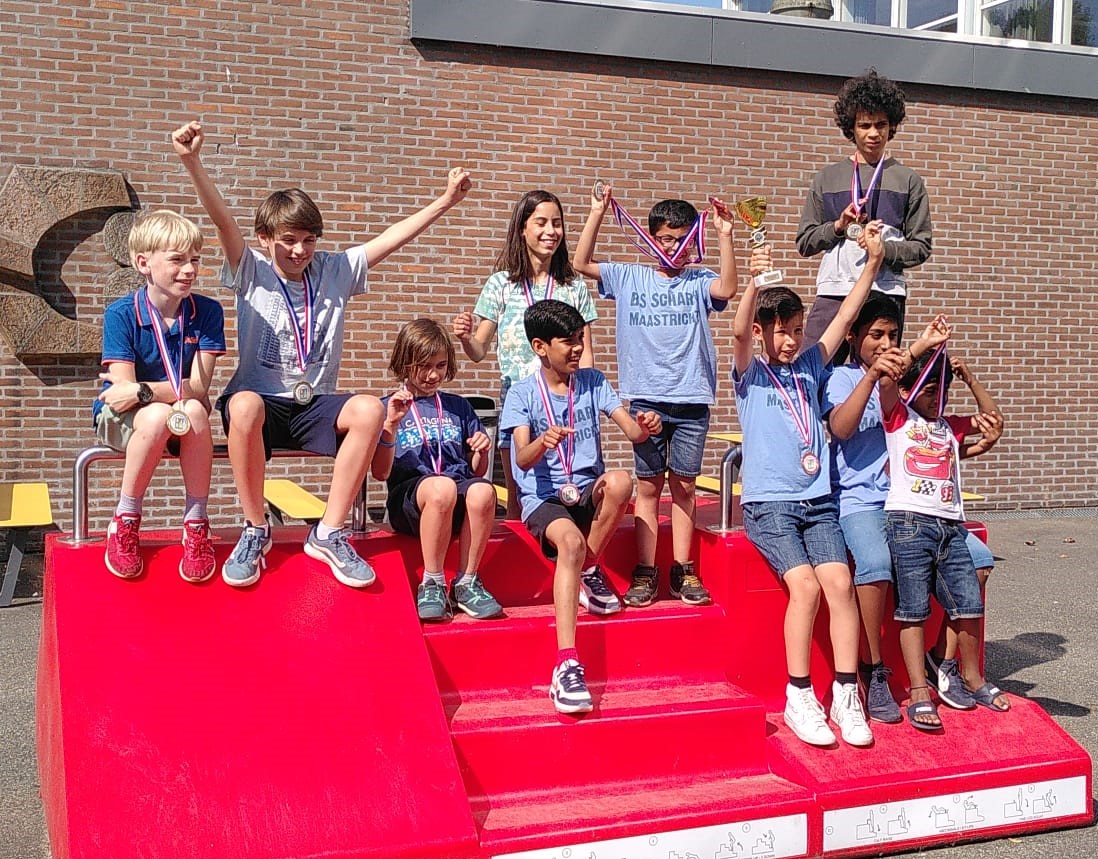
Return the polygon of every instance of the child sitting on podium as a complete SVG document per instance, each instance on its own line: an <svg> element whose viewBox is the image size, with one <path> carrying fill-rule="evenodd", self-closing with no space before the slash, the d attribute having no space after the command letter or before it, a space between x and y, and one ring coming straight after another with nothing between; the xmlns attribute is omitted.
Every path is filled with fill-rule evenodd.
<svg viewBox="0 0 1098 859"><path fill-rule="evenodd" d="M611 614L621 610L620 598L607 586L598 562L632 497L632 478L626 470L605 471L601 448L599 416L604 413L636 444L661 431L660 417L652 412L640 412L634 420L600 371L580 367L585 319L574 307L554 299L534 303L524 312L525 331L542 368L511 387L503 408L500 428L512 431L512 470L521 495L522 517L527 528L540 542L545 556L556 561L553 590L558 651L549 695L559 713L590 712L593 704L576 647L577 602L594 614Z"/></svg>

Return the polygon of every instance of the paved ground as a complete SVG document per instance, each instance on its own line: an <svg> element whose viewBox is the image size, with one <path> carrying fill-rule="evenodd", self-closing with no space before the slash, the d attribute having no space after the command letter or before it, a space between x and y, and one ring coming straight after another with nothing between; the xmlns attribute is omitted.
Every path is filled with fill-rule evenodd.
<svg viewBox="0 0 1098 859"><path fill-rule="evenodd" d="M990 521L991 541L1000 560L990 586L986 674L1008 692L1034 699L1089 751L1092 758L1098 757L1098 627L1095 622L1095 596L1098 591L1098 516L1071 517L1065 516L1022 517L1018 516ZM15 607L0 610L0 859L46 859L50 857L39 800L34 749L34 675L40 619L40 558L29 557ZM926 855L954 859L1089 859L1098 855L1098 829L1089 828L926 851Z"/></svg>

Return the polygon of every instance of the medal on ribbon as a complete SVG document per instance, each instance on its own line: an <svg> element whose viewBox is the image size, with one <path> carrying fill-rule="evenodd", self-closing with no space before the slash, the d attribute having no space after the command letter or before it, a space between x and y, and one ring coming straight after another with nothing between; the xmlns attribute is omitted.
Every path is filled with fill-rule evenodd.
<svg viewBox="0 0 1098 859"><path fill-rule="evenodd" d="M680 239L674 252L670 255L664 251L661 245L611 196L610 205L616 221L630 243L646 256L657 261L661 267L673 270L680 270L692 263L700 263L705 256L705 226L707 211L702 211L695 220L687 234ZM597 180L593 192L594 196L601 200L605 189L604 182ZM628 234L631 229L636 238Z"/></svg>
<svg viewBox="0 0 1098 859"><path fill-rule="evenodd" d="M574 387L574 376L568 376L568 398L567 427L572 431L564 441L557 446L556 451L566 476L567 481L557 492L562 503L568 506L573 506L579 502L582 494L580 488L572 481L572 467L574 460L575 446L574 428L575 424ZM537 384L550 428L556 424L552 410L550 393L541 370L536 375Z"/></svg>
<svg viewBox="0 0 1098 859"><path fill-rule="evenodd" d="M525 279L522 284L528 308L536 302L533 292L534 284L532 279ZM546 283L545 290L545 294L543 300L548 300L552 298L555 284L552 275L550 274Z"/></svg>
<svg viewBox="0 0 1098 859"><path fill-rule="evenodd" d="M807 396L795 371L790 368L793 376L796 398L796 402L767 363L760 358L756 358L781 396L802 440L803 448L800 463L802 470L810 476L815 476L820 471L820 460L811 448L812 437L811 428L811 413Z"/></svg>
<svg viewBox="0 0 1098 859"><path fill-rule="evenodd" d="M941 343L936 349L911 388L907 397L904 401L905 405L913 401L927 384L931 375L937 366L938 372L937 384L938 384L936 417L941 417L944 412L946 396L946 389L945 380L948 357L945 343Z"/></svg>
<svg viewBox="0 0 1098 859"><path fill-rule="evenodd" d="M413 399L410 404L409 408L416 426L432 464L435 475L441 475L443 462L443 440L442 435L443 413L440 395L436 392L434 396L435 400L437 417L436 432L438 448L437 455L432 449L425 424Z"/></svg>
<svg viewBox="0 0 1098 859"><path fill-rule="evenodd" d="M868 219L864 208L879 181L886 158L882 155L873 173L868 186L864 193L861 188L857 153L855 153L850 192L852 208L859 219L848 225L845 232L847 238L856 242L864 232L863 222Z"/></svg>
<svg viewBox="0 0 1098 859"><path fill-rule="evenodd" d="M298 363L302 376L306 375L308 359L314 345L314 295L307 274L303 274L304 304L304 324L298 319L286 284L277 273L275 275L283 295L290 320ZM314 397L314 389L308 381L302 379L293 386L292 393L294 401L300 405L308 405Z"/></svg>
<svg viewBox="0 0 1098 859"><path fill-rule="evenodd" d="M162 365L172 390L175 400L166 422L168 429L173 435L180 436L186 435L191 430L191 421L182 406L183 394L183 370L184 346L186 338L186 312L187 300L181 301L177 322L180 342L178 359L174 360L169 353L163 318L158 309L150 302L147 289L141 290L147 314L152 325Z"/></svg>

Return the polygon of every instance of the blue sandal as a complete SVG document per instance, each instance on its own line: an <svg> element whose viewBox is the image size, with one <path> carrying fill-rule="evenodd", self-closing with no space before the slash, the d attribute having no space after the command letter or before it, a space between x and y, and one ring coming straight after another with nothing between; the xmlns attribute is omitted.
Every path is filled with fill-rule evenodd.
<svg viewBox="0 0 1098 859"><path fill-rule="evenodd" d="M917 721L916 717L931 715L938 719L938 708L933 701L923 701L919 702L912 702L906 708L907 717L913 727L921 731L928 732L937 732L944 729L939 717L937 724Z"/></svg>
<svg viewBox="0 0 1098 859"><path fill-rule="evenodd" d="M997 712L1008 712L1010 709L1009 698L1004 706L995 703L997 698L1004 695L1001 689L989 682L985 682L979 689L971 690L966 689L971 695L977 704Z"/></svg>

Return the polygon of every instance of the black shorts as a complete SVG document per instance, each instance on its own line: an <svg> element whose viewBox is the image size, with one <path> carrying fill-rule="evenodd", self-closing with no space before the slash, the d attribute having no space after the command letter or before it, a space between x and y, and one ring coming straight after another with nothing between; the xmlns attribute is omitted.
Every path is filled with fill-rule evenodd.
<svg viewBox="0 0 1098 859"><path fill-rule="evenodd" d="M343 436L337 430L338 417L344 406L354 394L317 394L310 403L302 406L289 397L259 394L265 405L265 419L263 429L263 440L266 460L270 460L272 449L278 448L307 451L331 457L336 455ZM230 428L230 394L219 398L217 406L222 416L224 430L227 436Z"/></svg>
<svg viewBox="0 0 1098 859"><path fill-rule="evenodd" d="M584 535L588 535L596 513L596 505L593 499L593 494L597 481L591 483L582 490L580 501L572 506L565 505L557 495L542 502L534 511L525 522L526 527L533 536L539 540L543 554L550 560L555 560L557 556L557 549L545 536L546 530L555 520L569 518L575 523Z"/></svg>
<svg viewBox="0 0 1098 859"><path fill-rule="evenodd" d="M386 504L390 524L395 531L417 537L420 532L421 511L417 503L416 495L420 482L434 475L420 475L414 478L404 481L389 489ZM470 487L478 483L491 484L484 478L455 479L458 495L452 518L452 535L456 536L460 531L466 515L465 497Z"/></svg>

